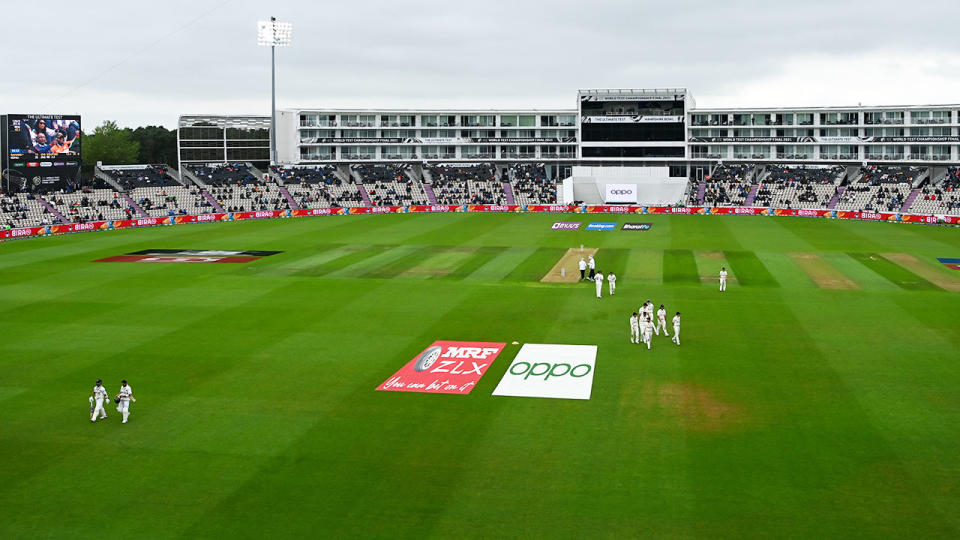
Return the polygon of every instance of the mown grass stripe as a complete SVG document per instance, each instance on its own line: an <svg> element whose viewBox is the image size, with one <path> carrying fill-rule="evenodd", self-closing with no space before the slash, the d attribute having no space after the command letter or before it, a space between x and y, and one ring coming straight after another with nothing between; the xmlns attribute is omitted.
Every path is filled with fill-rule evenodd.
<svg viewBox="0 0 960 540"><path fill-rule="evenodd" d="M769 271L759 259L753 251L724 251L725 256L731 267L735 271L739 285L744 286L775 287L779 287L780 285Z"/></svg>
<svg viewBox="0 0 960 540"><path fill-rule="evenodd" d="M334 259L310 268L306 268L295 274L299 276L316 277L323 276L377 255L380 254L394 246L376 245L374 246L367 246L345 254Z"/></svg>
<svg viewBox="0 0 960 540"><path fill-rule="evenodd" d="M463 279L468 282L479 281L501 281L525 259L536 250L532 247L507 247L500 253L495 256Z"/></svg>
<svg viewBox="0 0 960 540"><path fill-rule="evenodd" d="M525 259L503 278L504 281L538 282L566 252L565 248L544 247L540 247Z"/></svg>
<svg viewBox="0 0 960 540"><path fill-rule="evenodd" d="M672 249L663 251L663 283L691 284L700 284L700 278L695 258L693 252L689 250Z"/></svg>
<svg viewBox="0 0 960 540"><path fill-rule="evenodd" d="M663 253L659 250L635 249L631 249L627 265L623 276L618 275L618 279L625 278L631 281L642 281L651 282L659 284L662 283L663 269Z"/></svg>
<svg viewBox="0 0 960 540"><path fill-rule="evenodd" d="M392 278L420 264L429 257L437 252L438 248L434 246L423 246L403 255L396 259L375 266L364 271L358 272L358 277L373 278Z"/></svg>
<svg viewBox="0 0 960 540"><path fill-rule="evenodd" d="M864 266L901 288L909 290L944 290L916 274L876 253L848 253L848 255L859 262Z"/></svg>
<svg viewBox="0 0 960 540"><path fill-rule="evenodd" d="M625 274L630 254L630 250L625 248L600 248L595 256L597 264L597 268L606 275L612 271L619 277Z"/></svg>
<svg viewBox="0 0 960 540"><path fill-rule="evenodd" d="M448 274L434 277L434 279L442 279L461 280L470 275L486 264L497 256L505 251L506 247L479 247L477 251L464 260Z"/></svg>

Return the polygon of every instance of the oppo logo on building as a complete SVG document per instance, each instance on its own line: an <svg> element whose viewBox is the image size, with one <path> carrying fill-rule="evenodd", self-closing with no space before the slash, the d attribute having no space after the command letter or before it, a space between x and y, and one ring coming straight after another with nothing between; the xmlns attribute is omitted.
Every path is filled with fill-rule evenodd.
<svg viewBox="0 0 960 540"><path fill-rule="evenodd" d="M611 194L616 195L629 195L633 194L633 190L627 189L628 190L620 189L615 189L610 191Z"/></svg>
<svg viewBox="0 0 960 540"><path fill-rule="evenodd" d="M524 344L495 389L492 395L505 396L532 397L589 400L591 395L597 347L592 345Z"/></svg>

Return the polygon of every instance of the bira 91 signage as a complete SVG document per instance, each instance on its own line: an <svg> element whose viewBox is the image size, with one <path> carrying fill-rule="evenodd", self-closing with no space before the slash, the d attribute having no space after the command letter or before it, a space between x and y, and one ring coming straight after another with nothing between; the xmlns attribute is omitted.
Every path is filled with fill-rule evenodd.
<svg viewBox="0 0 960 540"><path fill-rule="evenodd" d="M506 343L435 341L377 388L377 390L428 393L469 394L503 349Z"/></svg>

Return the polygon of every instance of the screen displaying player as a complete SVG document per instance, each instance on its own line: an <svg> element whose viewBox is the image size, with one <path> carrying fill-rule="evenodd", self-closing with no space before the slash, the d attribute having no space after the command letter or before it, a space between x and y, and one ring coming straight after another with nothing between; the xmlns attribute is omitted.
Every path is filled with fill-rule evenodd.
<svg viewBox="0 0 960 540"><path fill-rule="evenodd" d="M77 158L81 155L81 129L79 116L45 115L18 115L10 114L8 127L9 155L11 162L24 161L48 161L66 157Z"/></svg>

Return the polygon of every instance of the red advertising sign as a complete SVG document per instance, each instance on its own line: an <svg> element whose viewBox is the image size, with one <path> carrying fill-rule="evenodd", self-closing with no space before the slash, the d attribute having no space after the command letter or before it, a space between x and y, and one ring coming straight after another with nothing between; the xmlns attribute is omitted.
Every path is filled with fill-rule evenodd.
<svg viewBox="0 0 960 540"><path fill-rule="evenodd" d="M604 205L602 206L586 206L586 213L615 213L619 214L634 213L643 213L643 206L616 206Z"/></svg>
<svg viewBox="0 0 960 540"><path fill-rule="evenodd" d="M285 216L287 211L285 210L268 210L264 211L257 211L237 212L233 213L233 219L237 221L241 220L256 219L281 217Z"/></svg>
<svg viewBox="0 0 960 540"><path fill-rule="evenodd" d="M506 343L435 341L377 388L377 390L411 392L457 394L469 394L503 349Z"/></svg>
<svg viewBox="0 0 960 540"><path fill-rule="evenodd" d="M415 213L432 213L455 212L459 212L463 211L463 207L460 205L412 205L408 207L408 212Z"/></svg>
<svg viewBox="0 0 960 540"><path fill-rule="evenodd" d="M291 214L295 217L314 216L342 215L346 214L346 209L342 208L316 208L312 209L305 209L293 210Z"/></svg>
<svg viewBox="0 0 960 540"><path fill-rule="evenodd" d="M404 213L404 207L400 206L380 206L378 207L355 207L347 209L349 214L376 214L399 213Z"/></svg>
<svg viewBox="0 0 960 540"><path fill-rule="evenodd" d="M527 212L542 213L567 213L576 212L575 207L568 205L529 205L525 207Z"/></svg>
<svg viewBox="0 0 960 540"><path fill-rule="evenodd" d="M522 212L522 206L518 205L496 205L484 204L482 205L468 205L467 210L470 212Z"/></svg>
<svg viewBox="0 0 960 540"><path fill-rule="evenodd" d="M9 229L0 231L0 239L5 239L20 238L44 234L47 227L29 227L27 228L21 228Z"/></svg>
<svg viewBox="0 0 960 540"><path fill-rule="evenodd" d="M710 214L723 215L760 215L768 213L766 208L744 207L714 207L710 209Z"/></svg>

